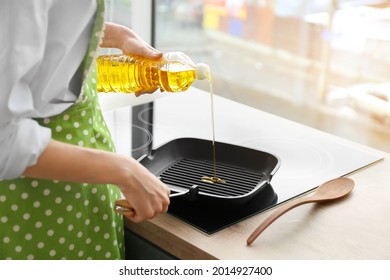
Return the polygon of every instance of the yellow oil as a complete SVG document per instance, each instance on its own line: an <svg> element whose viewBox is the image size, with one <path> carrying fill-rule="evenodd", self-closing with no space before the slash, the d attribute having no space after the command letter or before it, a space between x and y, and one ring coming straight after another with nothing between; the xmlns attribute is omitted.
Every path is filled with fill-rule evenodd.
<svg viewBox="0 0 390 280"><path fill-rule="evenodd" d="M212 148L213 168L213 176L202 176L201 179L203 182L214 183L226 183L226 181L225 180L218 177L217 178L216 171L217 167L216 160L216 155L215 138L215 134L214 113L214 98L213 89L212 78L210 73L208 73L207 78L209 82L210 94L211 115L212 133Z"/></svg>
<svg viewBox="0 0 390 280"><path fill-rule="evenodd" d="M162 89L169 92L175 92L184 91L188 89L194 81L196 78L196 71L194 70L178 71L173 71L170 69L169 71L161 69L159 72L159 82L160 84Z"/></svg>
<svg viewBox="0 0 390 280"><path fill-rule="evenodd" d="M163 91L172 92L178 92L187 90L197 78L196 74L196 70L192 65L188 65L178 62L170 62L162 60L151 60L135 56L119 55L101 55L96 59L98 76L97 87L97 92L117 92L128 93L146 91L153 91L159 88ZM209 82L211 103L212 140L213 160L213 176L203 176L200 180L211 183L224 183L226 181L216 176L216 162L215 139L214 114L214 108L213 87L211 75L209 72L207 78Z"/></svg>
<svg viewBox="0 0 390 280"><path fill-rule="evenodd" d="M187 65L174 62L168 62L161 60L148 60L138 57L132 57L124 55L101 55L96 59L98 73L97 92L117 92L128 93L144 91L153 91L159 88L163 91L172 92L186 91L196 79L196 70Z"/></svg>

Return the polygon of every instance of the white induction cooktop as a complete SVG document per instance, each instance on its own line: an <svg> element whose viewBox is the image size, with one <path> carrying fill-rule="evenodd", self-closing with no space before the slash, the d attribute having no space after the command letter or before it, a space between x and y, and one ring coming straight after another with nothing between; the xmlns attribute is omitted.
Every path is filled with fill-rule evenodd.
<svg viewBox="0 0 390 280"><path fill-rule="evenodd" d="M378 153L361 151L349 146L334 142L334 136L321 132L314 134L307 134L307 127L301 130L299 125L294 124L290 121L218 96L214 96L215 123L216 141L242 146L271 153L278 156L281 161L281 165L271 181L273 187L278 196L278 204L308 191L328 180L345 175L370 165L383 159ZM108 125L111 131L119 153L123 153L137 157L173 139L186 137L190 137L211 140L212 135L210 101L210 97L206 92L197 91L189 93L178 93L168 97L160 98L148 104L122 108L104 113Z"/></svg>

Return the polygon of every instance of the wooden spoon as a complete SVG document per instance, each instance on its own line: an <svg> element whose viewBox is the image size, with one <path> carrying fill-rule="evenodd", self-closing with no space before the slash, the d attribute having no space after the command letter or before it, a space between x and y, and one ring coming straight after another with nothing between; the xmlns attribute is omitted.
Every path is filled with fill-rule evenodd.
<svg viewBox="0 0 390 280"><path fill-rule="evenodd" d="M298 198L287 203L282 206L275 211L262 222L252 233L247 240L247 246L254 242L257 237L272 223L282 215L288 211L300 205L308 203L317 202L322 202L337 199L342 197L346 195L351 192L354 186L354 181L350 179L346 178L338 178L326 182L319 186L311 195Z"/></svg>

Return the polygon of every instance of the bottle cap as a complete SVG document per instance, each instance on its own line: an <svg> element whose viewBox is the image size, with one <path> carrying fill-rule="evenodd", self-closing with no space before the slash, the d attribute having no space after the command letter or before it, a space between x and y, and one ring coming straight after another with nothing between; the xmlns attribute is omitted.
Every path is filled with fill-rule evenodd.
<svg viewBox="0 0 390 280"><path fill-rule="evenodd" d="M208 78L210 75L210 67L206 64L202 63L198 63L197 65L196 63L196 73L197 79L202 80Z"/></svg>

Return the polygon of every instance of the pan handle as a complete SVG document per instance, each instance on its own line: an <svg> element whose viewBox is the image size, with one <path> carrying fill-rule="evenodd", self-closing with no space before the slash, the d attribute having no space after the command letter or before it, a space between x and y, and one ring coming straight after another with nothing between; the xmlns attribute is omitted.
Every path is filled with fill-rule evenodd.
<svg viewBox="0 0 390 280"><path fill-rule="evenodd" d="M114 210L116 212L123 215L132 215L136 212L135 211L131 204L125 199L120 199L115 201ZM192 185L188 190L181 192L174 193L169 196L170 198L184 195L188 195L188 199L192 201L193 200L195 200L197 196L199 191L199 187L196 185Z"/></svg>
<svg viewBox="0 0 390 280"><path fill-rule="evenodd" d="M184 191L176 191L175 193L171 193L169 197L171 198L174 197L180 196L187 195L188 200L192 201L196 199L199 192L199 186L197 185L192 185L190 188ZM175 191L175 187L173 187L169 186L169 187Z"/></svg>
<svg viewBox="0 0 390 280"><path fill-rule="evenodd" d="M135 211L131 204L125 199L119 199L121 200L116 200L115 203L114 208L115 212L116 212L123 215L131 215L135 214Z"/></svg>

